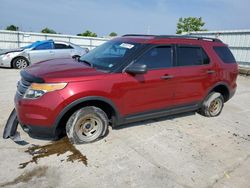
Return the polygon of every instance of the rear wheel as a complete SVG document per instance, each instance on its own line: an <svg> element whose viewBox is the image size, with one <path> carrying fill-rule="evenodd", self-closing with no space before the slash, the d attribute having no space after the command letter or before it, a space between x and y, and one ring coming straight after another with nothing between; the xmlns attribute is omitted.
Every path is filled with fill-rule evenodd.
<svg viewBox="0 0 250 188"><path fill-rule="evenodd" d="M13 60L13 67L17 69L22 69L26 68L29 64L29 63L26 59L22 57L19 57Z"/></svg>
<svg viewBox="0 0 250 188"><path fill-rule="evenodd" d="M203 103L201 108L199 109L198 113L199 113L204 116L209 117L213 117L218 116L221 112L223 108L224 104L224 99L222 95L220 93L216 92L211 92L206 98Z"/></svg>
<svg viewBox="0 0 250 188"><path fill-rule="evenodd" d="M105 112L99 108L92 106L88 106L90 107L85 107L79 110L72 114L68 121L66 125L66 132L69 139L72 143L76 144L80 144L87 143L95 141L99 139L106 134L108 127L108 118Z"/></svg>

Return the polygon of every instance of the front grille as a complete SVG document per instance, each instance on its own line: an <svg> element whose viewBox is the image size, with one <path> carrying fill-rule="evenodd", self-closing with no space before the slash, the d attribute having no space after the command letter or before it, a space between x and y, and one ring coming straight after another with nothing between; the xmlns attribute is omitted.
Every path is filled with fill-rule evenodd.
<svg viewBox="0 0 250 188"><path fill-rule="evenodd" d="M28 81L23 78L19 81L18 80L17 89L17 93L19 96L23 96L28 88L31 84L32 83Z"/></svg>

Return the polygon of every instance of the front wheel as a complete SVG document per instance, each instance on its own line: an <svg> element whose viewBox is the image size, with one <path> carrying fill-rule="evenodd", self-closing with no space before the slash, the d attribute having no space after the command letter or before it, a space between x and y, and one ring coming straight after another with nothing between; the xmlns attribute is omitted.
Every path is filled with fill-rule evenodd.
<svg viewBox="0 0 250 188"><path fill-rule="evenodd" d="M220 93L216 92L211 92L206 98L203 103L201 108L199 109L198 113L199 113L204 116L209 117L214 117L218 116L221 112L223 108L224 104L224 99L222 95Z"/></svg>
<svg viewBox="0 0 250 188"><path fill-rule="evenodd" d="M26 59L22 57L19 57L13 60L13 67L17 69L22 69L26 68L29 64L29 63Z"/></svg>
<svg viewBox="0 0 250 188"><path fill-rule="evenodd" d="M69 139L72 143L76 144L80 144L92 142L97 140L106 134L108 127L108 118L105 112L99 108L92 106L88 106L90 107L85 107L79 110L72 114L68 121L66 125L66 132Z"/></svg>

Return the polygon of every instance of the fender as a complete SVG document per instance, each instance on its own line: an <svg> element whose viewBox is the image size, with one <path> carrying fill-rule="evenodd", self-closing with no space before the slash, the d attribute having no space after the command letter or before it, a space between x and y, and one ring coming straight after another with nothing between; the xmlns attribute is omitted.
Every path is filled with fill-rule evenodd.
<svg viewBox="0 0 250 188"><path fill-rule="evenodd" d="M222 85L226 87L229 92L229 99L231 94L230 91L230 89L228 88L230 88L228 84L226 82L220 81L222 82L218 82L209 88L205 94L204 98L203 96L203 101L204 101L208 94L212 91L213 91L214 88L220 85Z"/></svg>
<svg viewBox="0 0 250 188"><path fill-rule="evenodd" d="M15 59L19 58L23 58L28 62L28 66L31 64L29 58L28 58L25 56L23 56L23 51L22 53L12 59L10 63L11 67L15 67L14 66L13 64Z"/></svg>
<svg viewBox="0 0 250 188"><path fill-rule="evenodd" d="M84 102L96 100L104 102L110 105L113 109L115 113L115 122L117 122L120 118L120 114L117 108L113 102L111 100L104 97L98 96L91 96L87 97L84 97L76 100L65 107L59 114L56 119L54 124L54 128L58 127L60 121L65 114L71 109L77 105Z"/></svg>

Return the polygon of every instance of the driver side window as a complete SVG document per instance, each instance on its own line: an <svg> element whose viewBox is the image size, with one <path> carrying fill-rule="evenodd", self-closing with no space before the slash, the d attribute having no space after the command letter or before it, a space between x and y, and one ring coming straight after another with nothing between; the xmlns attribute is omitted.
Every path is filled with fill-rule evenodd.
<svg viewBox="0 0 250 188"><path fill-rule="evenodd" d="M51 43L45 43L41 44L34 48L34 50L46 50L53 49L53 44Z"/></svg>
<svg viewBox="0 0 250 188"><path fill-rule="evenodd" d="M172 55L172 47L170 46L160 46L153 48L148 51L141 56L136 62L136 63L141 64L145 64L149 70L151 69L155 69L168 68L173 66Z"/></svg>

